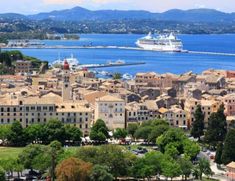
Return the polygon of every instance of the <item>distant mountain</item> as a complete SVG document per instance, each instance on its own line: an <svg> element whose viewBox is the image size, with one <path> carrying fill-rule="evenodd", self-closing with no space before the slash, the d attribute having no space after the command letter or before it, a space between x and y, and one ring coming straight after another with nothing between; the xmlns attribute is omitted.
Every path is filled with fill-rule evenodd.
<svg viewBox="0 0 235 181"><path fill-rule="evenodd" d="M131 11L113 10L104 10L92 11L84 8L78 7L73 7L75 8L65 10L55 11L50 12L46 13L41 13L33 15L27 17L31 19L38 20L51 19L61 21L71 21L94 20L100 20L105 21L112 20L135 19L139 20L144 19L160 20L175 21L200 22L221 22L230 21L228 22L235 21L235 13L226 13L211 9L200 9L184 10L174 9L161 13L152 13L147 11L129 10Z"/></svg>
<svg viewBox="0 0 235 181"><path fill-rule="evenodd" d="M4 14L0 14L0 19L11 20L16 20L23 19L21 20L27 19L29 18L24 15L15 13L6 13Z"/></svg>
<svg viewBox="0 0 235 181"><path fill-rule="evenodd" d="M59 20L66 21L73 21L92 20L111 20L130 19L152 19L156 18L156 14L155 13L151 13L147 11L136 11L130 10L132 11L112 10L105 10L91 11L84 8L79 7L75 7L75 8L64 10L58 11L54 11L47 13L40 13L35 15L31 15L27 17L38 20L49 19Z"/></svg>

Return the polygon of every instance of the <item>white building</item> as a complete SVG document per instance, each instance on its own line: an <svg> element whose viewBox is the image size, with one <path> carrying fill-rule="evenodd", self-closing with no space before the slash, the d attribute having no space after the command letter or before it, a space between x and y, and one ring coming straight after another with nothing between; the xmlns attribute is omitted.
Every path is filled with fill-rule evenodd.
<svg viewBox="0 0 235 181"><path fill-rule="evenodd" d="M112 130L118 128L124 128L125 126L125 101L121 99L110 95L107 95L100 98L96 99L95 104L95 118L94 116L95 121L98 119L102 119L106 124L109 129Z"/></svg>

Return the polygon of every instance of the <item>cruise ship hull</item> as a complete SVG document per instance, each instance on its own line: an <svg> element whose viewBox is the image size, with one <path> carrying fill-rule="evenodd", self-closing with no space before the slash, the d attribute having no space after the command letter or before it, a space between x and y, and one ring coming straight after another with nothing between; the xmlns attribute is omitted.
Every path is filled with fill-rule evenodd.
<svg viewBox="0 0 235 181"><path fill-rule="evenodd" d="M136 43L137 46L146 50L154 51L167 52L180 52L182 51L182 47L178 47L170 45L164 45L148 44L141 44L138 40Z"/></svg>

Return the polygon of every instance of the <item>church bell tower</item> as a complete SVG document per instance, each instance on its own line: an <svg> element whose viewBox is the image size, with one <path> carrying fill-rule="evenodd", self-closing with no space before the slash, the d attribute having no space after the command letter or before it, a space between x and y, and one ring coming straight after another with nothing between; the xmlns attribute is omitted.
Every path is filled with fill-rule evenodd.
<svg viewBox="0 0 235 181"><path fill-rule="evenodd" d="M70 76L70 68L68 63L65 59L63 69L62 81L63 81L62 91L62 95L63 101L71 100L72 98L72 91L69 78Z"/></svg>

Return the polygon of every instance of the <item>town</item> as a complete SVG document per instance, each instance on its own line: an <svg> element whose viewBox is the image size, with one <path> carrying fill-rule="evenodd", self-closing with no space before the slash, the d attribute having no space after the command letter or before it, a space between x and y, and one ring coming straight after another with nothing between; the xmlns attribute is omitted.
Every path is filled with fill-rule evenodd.
<svg viewBox="0 0 235 181"><path fill-rule="evenodd" d="M107 141L108 136L99 135L99 130L96 136L92 131L99 124L105 124L113 136L119 140L116 144L128 145L132 140L144 144L155 145L156 141L160 142L159 136L169 129L167 125L177 130L181 130L187 135L192 135L194 142L190 143L192 147L197 148L196 141L201 144L200 140L207 140L211 153L200 152L204 157L208 157L211 163L215 159L220 163L226 163L226 171L215 173L214 177L220 180L234 179L235 170L234 155L234 136L229 139L232 152L225 161L221 161L221 158L216 158L218 153L214 152L225 139L224 148L226 145L227 138L229 134L234 135L235 119L235 71L210 69L204 71L200 74L196 74L189 72L179 75L170 73L160 74L156 72L138 72L133 80L122 80L117 77L107 79L97 78L95 74L86 68L74 71L66 60L61 68L51 68L39 73L33 69L32 64L29 60L16 60L15 64L14 75L7 74L0 76L0 126L11 125L19 122L24 130L32 125L47 124L52 120L56 120L65 125L73 126L80 129L83 145L87 145L94 144L94 140L99 141ZM148 126L154 120L161 124L161 134ZM5 134L0 134L1 144L6 146L8 143L3 139ZM149 150L135 150L132 152L138 155ZM216 117L222 111L225 120ZM154 175L149 175L145 174L138 177L147 178ZM125 130L136 139L128 138ZM170 175L164 174L168 177L174 177L181 176L176 174ZM134 131L130 131L134 126L138 127ZM199 150L192 155L191 158L195 157ZM115 140L111 140L110 143L114 144ZM37 143L36 138L32 142ZM213 173L219 169L212 170ZM190 173L185 178L190 177ZM117 134L115 135L118 131L122 133Z"/></svg>

